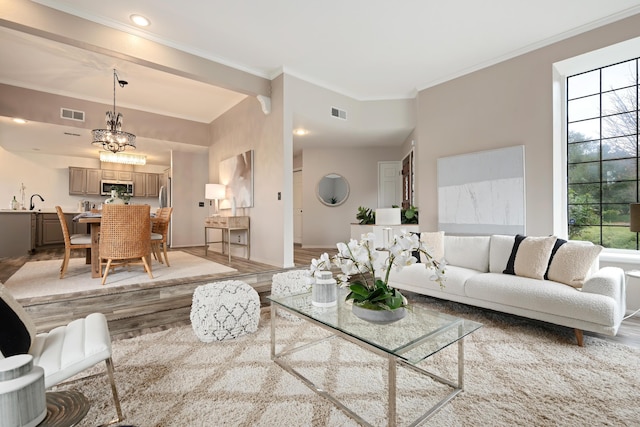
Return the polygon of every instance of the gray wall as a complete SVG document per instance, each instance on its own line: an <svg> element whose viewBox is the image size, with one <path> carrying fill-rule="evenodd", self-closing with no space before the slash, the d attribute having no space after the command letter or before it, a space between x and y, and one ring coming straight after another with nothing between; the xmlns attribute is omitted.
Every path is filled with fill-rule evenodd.
<svg viewBox="0 0 640 427"><path fill-rule="evenodd" d="M175 248L204 245L204 220L207 215L207 204L203 207L199 207L199 202L204 201L204 191L208 176L208 161L207 156L200 153L172 152L172 190L171 195L173 208L171 227L171 246Z"/></svg>
<svg viewBox="0 0 640 427"><path fill-rule="evenodd" d="M416 132L418 185L417 190L417 204L420 208L421 230L437 229L437 198L436 161L440 157L517 145L525 145L526 217L526 233L536 235L553 234L553 158L552 63L632 38L640 36L640 14L551 45L473 73L419 92L418 97L418 119ZM630 56L639 54L630 52Z"/></svg>
<svg viewBox="0 0 640 427"><path fill-rule="evenodd" d="M356 217L358 206L365 206L371 208L377 207L378 161L400 160L401 154L399 148L384 148L350 149L329 148L327 149L306 149L303 153L303 218L302 247L308 247L333 248L337 242L349 241L350 235L350 223L357 223ZM328 173L336 173L342 175L349 182L350 194L346 202L338 206L326 206L319 201L316 194L316 187L321 178Z"/></svg>
<svg viewBox="0 0 640 427"><path fill-rule="evenodd" d="M283 140L282 77L274 79L271 97L272 112L268 115L263 114L257 98L249 97L215 120L211 126L211 138L212 142L209 152L209 183L219 183L219 162L248 150L254 150L254 200L252 208L238 209L236 215L249 215L251 223L251 260L278 266L291 266L293 254L292 236L286 246L283 237L285 233L284 198L278 201L276 193L280 192L285 196L291 198L291 190L285 192L284 174L285 158L291 171L293 161L291 152L286 158ZM221 215L231 215L228 210L222 210Z"/></svg>

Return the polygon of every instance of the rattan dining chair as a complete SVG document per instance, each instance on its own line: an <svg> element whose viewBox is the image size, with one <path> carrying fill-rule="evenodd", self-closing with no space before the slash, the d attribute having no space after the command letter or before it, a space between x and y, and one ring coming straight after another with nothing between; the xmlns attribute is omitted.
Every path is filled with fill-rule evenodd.
<svg viewBox="0 0 640 427"><path fill-rule="evenodd" d="M167 238L170 220L173 208L172 207L159 208L156 214L158 220L152 224L151 240L152 250L155 258L161 263L163 263L162 257L164 253L164 260L167 266L170 266L167 254Z"/></svg>
<svg viewBox="0 0 640 427"><path fill-rule="evenodd" d="M64 214L60 206L55 206L56 210L61 226L63 234L65 246L64 258L60 270L60 279L64 278L68 266L72 248L73 249L84 249L87 251L86 256L88 263L90 263L90 258L91 238L90 234L76 234L70 235Z"/></svg>
<svg viewBox="0 0 640 427"><path fill-rule="evenodd" d="M99 252L101 268L105 264L105 268L102 278L103 286L112 267L122 265L143 265L150 278L154 279L148 260L151 249L150 236L151 232L150 209L149 205L118 205L108 204L103 206L101 222Z"/></svg>

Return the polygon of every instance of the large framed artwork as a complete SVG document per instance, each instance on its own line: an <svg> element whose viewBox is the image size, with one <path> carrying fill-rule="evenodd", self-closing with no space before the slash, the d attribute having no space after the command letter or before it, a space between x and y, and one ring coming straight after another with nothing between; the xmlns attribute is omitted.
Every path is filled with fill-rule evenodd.
<svg viewBox="0 0 640 427"><path fill-rule="evenodd" d="M226 198L220 202L220 209L230 209L233 205L233 201L235 201L235 206L239 208L253 207L253 164L254 154L253 149L224 160L220 162L219 175L220 183L226 185Z"/></svg>
<svg viewBox="0 0 640 427"><path fill-rule="evenodd" d="M525 190L524 145L471 153L449 157L439 158L437 162L438 192L438 222L439 230L454 234L474 234L479 235L502 234L525 234Z"/></svg>

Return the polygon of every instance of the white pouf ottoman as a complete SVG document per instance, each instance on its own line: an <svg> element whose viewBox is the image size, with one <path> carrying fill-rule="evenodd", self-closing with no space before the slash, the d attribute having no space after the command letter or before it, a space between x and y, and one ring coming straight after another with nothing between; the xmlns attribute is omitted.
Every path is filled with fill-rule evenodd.
<svg viewBox="0 0 640 427"><path fill-rule="evenodd" d="M260 314L260 300L258 294L253 287L244 282L235 280L210 283L197 287L194 291L190 316L192 327L197 337L204 342L209 342L236 338L249 333L257 331Z"/></svg>
<svg viewBox="0 0 640 427"><path fill-rule="evenodd" d="M279 296L305 292L310 290L312 281L309 276L306 275L307 271L305 270L291 270L280 273L274 274L272 278L271 295L274 296ZM303 320L283 310L276 310L277 315L295 322Z"/></svg>

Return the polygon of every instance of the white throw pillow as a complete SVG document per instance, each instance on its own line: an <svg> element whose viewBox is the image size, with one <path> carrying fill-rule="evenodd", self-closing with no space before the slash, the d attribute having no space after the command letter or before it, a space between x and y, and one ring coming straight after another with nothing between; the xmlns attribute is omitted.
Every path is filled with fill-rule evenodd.
<svg viewBox="0 0 640 427"><path fill-rule="evenodd" d="M423 245L429 254L437 261L441 261L444 257L444 239L445 231L439 231L437 232L421 232L420 239L423 243ZM427 262L426 256L420 252L420 262L425 263Z"/></svg>
<svg viewBox="0 0 640 427"><path fill-rule="evenodd" d="M490 242L490 272L495 273L502 273L506 269L507 263L511 254L515 239L515 235L492 235Z"/></svg>
<svg viewBox="0 0 640 427"><path fill-rule="evenodd" d="M515 238L513 250L504 273L507 274L514 274L520 276L543 280L546 271L549 265L549 260L557 238L554 236L542 237L523 236L519 235Z"/></svg>
<svg viewBox="0 0 640 427"><path fill-rule="evenodd" d="M560 246L551 260L548 272L548 279L558 282L566 284L573 287L580 288L588 276L591 267L604 247L597 245L587 245L579 243L568 242Z"/></svg>
<svg viewBox="0 0 640 427"><path fill-rule="evenodd" d="M489 272L489 254L490 236L446 236L445 234L444 239L445 259L448 264L471 269L483 272Z"/></svg>

